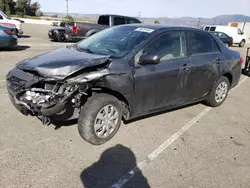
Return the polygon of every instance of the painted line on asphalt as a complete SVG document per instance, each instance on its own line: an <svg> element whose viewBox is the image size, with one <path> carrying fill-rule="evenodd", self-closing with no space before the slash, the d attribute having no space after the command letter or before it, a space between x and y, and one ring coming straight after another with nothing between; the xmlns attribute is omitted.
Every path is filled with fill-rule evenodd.
<svg viewBox="0 0 250 188"><path fill-rule="evenodd" d="M178 131L167 140L151 153L147 156L144 160L137 164L138 165L126 174L109 188L120 188L134 177L136 173L140 171L146 167L151 163L152 163L154 159L155 159L175 141L185 132L194 125L203 117L210 111L214 108L211 107L206 107L205 109L190 121L186 124ZM246 81L247 77L245 77L239 82L237 86L233 88L230 92L231 92L238 88L242 83Z"/></svg>

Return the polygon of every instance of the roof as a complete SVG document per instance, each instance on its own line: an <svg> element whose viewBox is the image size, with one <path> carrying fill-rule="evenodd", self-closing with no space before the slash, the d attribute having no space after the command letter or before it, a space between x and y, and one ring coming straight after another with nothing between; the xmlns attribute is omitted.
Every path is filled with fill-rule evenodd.
<svg viewBox="0 0 250 188"><path fill-rule="evenodd" d="M176 30L187 30L198 31L202 31L206 32L207 31L197 28L188 27L182 26L172 26L157 24L126 24L122 25L118 25L122 27L127 27L131 26L136 27L134 26L138 27L142 27L155 30L165 29L168 30L168 29L171 30L171 29Z"/></svg>

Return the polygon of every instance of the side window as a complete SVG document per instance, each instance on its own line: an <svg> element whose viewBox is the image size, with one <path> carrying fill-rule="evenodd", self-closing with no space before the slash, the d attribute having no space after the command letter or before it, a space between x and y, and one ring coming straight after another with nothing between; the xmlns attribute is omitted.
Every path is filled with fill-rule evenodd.
<svg viewBox="0 0 250 188"><path fill-rule="evenodd" d="M189 36L190 43L191 49L191 53L194 54L210 53L214 52L214 42L210 36L206 34L197 32L191 32Z"/></svg>
<svg viewBox="0 0 250 188"><path fill-rule="evenodd" d="M153 39L153 42L148 45L143 51L144 55L146 53L148 54L157 55L160 57L160 61L170 60L172 59L181 58L186 56L186 44L185 33L183 32L169 32L167 33L166 33L157 37L158 38Z"/></svg>
<svg viewBox="0 0 250 188"><path fill-rule="evenodd" d="M105 25L109 25L109 16L100 16L98 22L98 24Z"/></svg>
<svg viewBox="0 0 250 188"><path fill-rule="evenodd" d="M209 27L205 27L205 30L208 31L209 31Z"/></svg>
<svg viewBox="0 0 250 188"><path fill-rule="evenodd" d="M125 18L119 17L114 17L114 25L121 25L126 23L126 22Z"/></svg>
<svg viewBox="0 0 250 188"><path fill-rule="evenodd" d="M211 26L210 31L215 31L216 27L212 27Z"/></svg>
<svg viewBox="0 0 250 188"><path fill-rule="evenodd" d="M0 16L0 20L4 19L3 18L1 14Z"/></svg>

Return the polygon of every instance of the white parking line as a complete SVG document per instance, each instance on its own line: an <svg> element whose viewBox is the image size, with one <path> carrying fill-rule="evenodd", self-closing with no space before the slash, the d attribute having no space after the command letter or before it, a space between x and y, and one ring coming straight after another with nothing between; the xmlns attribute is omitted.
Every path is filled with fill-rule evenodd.
<svg viewBox="0 0 250 188"><path fill-rule="evenodd" d="M134 177L136 173L144 168L150 164L155 159L175 141L185 132L191 127L196 124L196 122L202 118L204 116L212 109L211 107L207 107L199 114L190 121L185 125L178 131L167 140L151 153L147 156L144 160L137 164L137 166L125 175L110 187L111 188L120 188L126 183ZM239 83L239 84L230 91L231 92L240 86L247 78L248 77L244 77Z"/></svg>

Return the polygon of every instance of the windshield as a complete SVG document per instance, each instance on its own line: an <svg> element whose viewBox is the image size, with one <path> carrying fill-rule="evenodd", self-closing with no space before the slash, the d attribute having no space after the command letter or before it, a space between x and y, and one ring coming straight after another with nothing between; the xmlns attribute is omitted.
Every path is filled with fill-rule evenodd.
<svg viewBox="0 0 250 188"><path fill-rule="evenodd" d="M77 49L80 50L86 51L90 53L98 54L107 55L111 56L111 58L122 58L128 53L132 51L148 37L154 30L147 28L143 28L136 26L114 26L116 27L109 28L99 32L86 39L82 41L77 44Z"/></svg>
<svg viewBox="0 0 250 188"><path fill-rule="evenodd" d="M3 13L5 12L0 12L2 16L6 18L7 19L11 19L9 18L8 17L6 14Z"/></svg>

